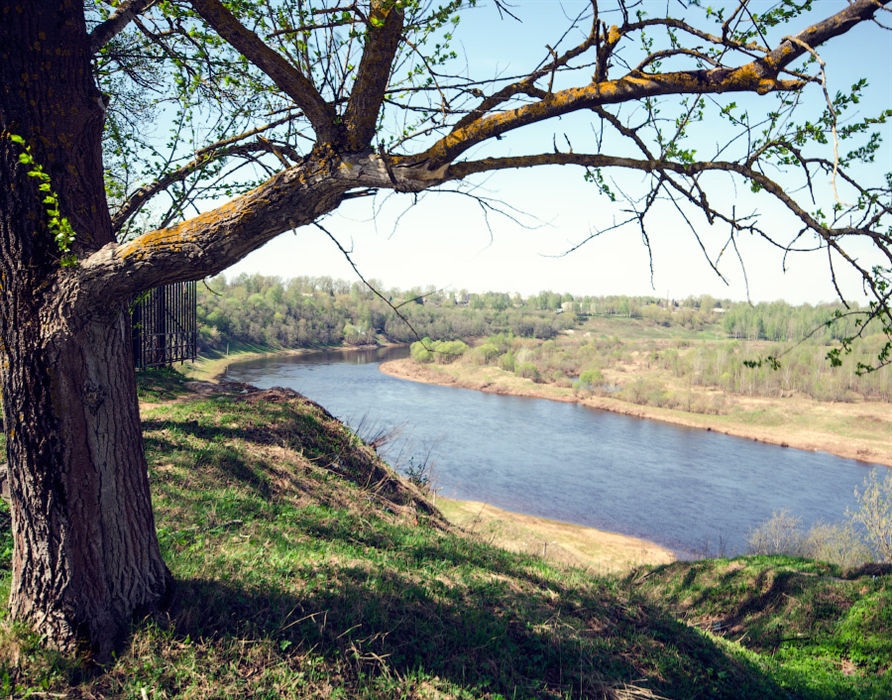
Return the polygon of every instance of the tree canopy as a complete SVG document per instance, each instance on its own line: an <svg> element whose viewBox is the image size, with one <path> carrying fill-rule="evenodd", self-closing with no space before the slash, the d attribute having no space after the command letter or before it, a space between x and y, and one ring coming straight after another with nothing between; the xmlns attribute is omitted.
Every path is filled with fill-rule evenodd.
<svg viewBox="0 0 892 700"><path fill-rule="evenodd" d="M885 32L892 0L816 3L784 0L770 7L744 1L717 4L604 2L577 4L562 36L542 37L523 73L491 75L463 62L456 39L465 21L489 22L501 33L523 19L523 4L404 0L160 1L3 3L0 144L0 259L7 296L0 311L4 406L9 442L15 545L12 615L63 641L79 630L104 650L131 611L162 599L168 585L157 548L144 534L151 520L136 408L120 330L130 296L157 284L214 275L281 233L314 224L348 200L387 191L414 194L496 171L546 165L576 166L600 196L624 201L625 221L648 241L652 214L664 202L675 208L698 240L715 235L725 239L718 256L735 254L739 237L756 234L787 251L816 250L828 256L831 276L839 264L858 272L871 301L858 330L878 324L891 335L892 174L873 175L890 109L864 115L856 109L868 80L840 89L827 83L821 51L827 41L845 41L855 27ZM505 147L506 136L574 113L590 119L590 137L572 142L555 127L551 148L525 151ZM787 216L782 220L737 209L737 190L775 201ZM628 192L611 177L613 170L639 173L640 189ZM704 151L704 129L719 134ZM878 57L869 72L890 70ZM892 346L887 343L878 360L888 361ZM87 503L94 515L73 513Z"/></svg>
<svg viewBox="0 0 892 700"><path fill-rule="evenodd" d="M867 76L853 85L829 85L819 47L866 21L881 26L887 3L864 0L823 18L827 6L785 1L769 7L734 2L716 6L633 3L569 3L565 33L529 47L529 71L523 74L489 75L463 63L458 48L463 22L497 22L498 31L508 33L524 18L524 6L475 7L476 2L388 2L346 5L332 2L241 3L126 3L114 13L98 2L87 16L97 23L91 34L100 86L111 96L105 149L115 229L121 241L152 228L195 241L203 250L236 232L244 242L208 256L201 273L215 272L282 231L317 220L345 198L370 196L383 189L417 193L486 172L548 164L576 165L606 201L625 200L624 217L614 225L637 228L647 243L653 234L650 213L669 201L716 269L722 255L733 257L739 238L753 233L788 251L825 250L832 278L839 264L856 269L883 325L889 325L889 176L871 165L881 153L883 128L892 110L864 113L857 106L868 87ZM245 197L258 185L269 198L278 184L324 151L337 156L338 191L330 203L305 215L273 216L272 209L314 209L287 203L295 194L293 186L273 197L274 207L247 206L252 199L233 199L250 217L191 216L224 197ZM572 142L557 124L549 152L523 152L523 145L498 143L513 131L573 113L584 113L592 124L589 139ZM636 191L626 191L610 174L618 170L643 172ZM779 204L760 217L746 194L759 193ZM119 253L155 251L152 237L125 245ZM145 125L155 122L171 127L164 147ZM724 242L707 251L707 237Z"/></svg>

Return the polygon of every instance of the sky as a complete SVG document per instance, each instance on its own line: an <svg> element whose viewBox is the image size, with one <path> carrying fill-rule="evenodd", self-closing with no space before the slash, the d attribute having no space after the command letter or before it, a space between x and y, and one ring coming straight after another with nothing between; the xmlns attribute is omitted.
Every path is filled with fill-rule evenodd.
<svg viewBox="0 0 892 700"><path fill-rule="evenodd" d="M510 217L490 211L487 217L477 201L461 193L427 193L416 203L411 195L382 194L375 199L351 200L320 223L347 249L364 278L380 280L386 288L434 287L481 292L489 290L530 295L545 289L577 295L647 295L676 298L701 295L757 302L782 299L795 304L835 300L825 253L787 256L763 240L745 237L739 242L743 268L734 255L724 254L720 268L728 284L711 269L690 230L668 206L651 218L648 232L653 260L653 272L640 231L633 227L606 232L569 254L564 253L591 234L624 219L623 206L600 196L578 168L546 167L522 171L506 171L476 180L474 194L490 199ZM517 0L511 6L524 23L499 19L493 5L484 3L464 18L457 33L458 51L466 53L469 71L488 74L501 70L520 73L538 62L567 25L566 15L587 4L581 1ZM830 92L844 90L865 73L871 82L871 96L857 108L865 113L892 106L892 32L862 26L822 48ZM225 272L227 276L256 273L287 278L303 275L358 279L350 264L326 233L312 226L282 235ZM575 116L507 138L502 153L519 153L539 143L548 150L554 134L567 134L575 145L590 137L588 122ZM734 189L725 180L713 196L733 197L740 211L755 211L783 220L768 201ZM703 218L694 219L696 230L714 256L727 239L727 227L709 227ZM887 148L880 153L873 176L892 171L892 123L883 127ZM846 297L861 299L859 279L838 267L838 281ZM844 1L817 0L813 17L823 17L843 8ZM618 183L631 189L642 182L640 176L619 175ZM869 259L870 249L855 250L862 260ZM721 134L701 134L717 143ZM799 31L804 21L786 30Z"/></svg>

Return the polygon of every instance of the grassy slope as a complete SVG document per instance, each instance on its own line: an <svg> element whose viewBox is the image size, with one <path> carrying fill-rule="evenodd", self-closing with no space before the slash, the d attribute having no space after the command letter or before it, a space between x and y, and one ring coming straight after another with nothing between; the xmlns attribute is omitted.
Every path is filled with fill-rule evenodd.
<svg viewBox="0 0 892 700"><path fill-rule="evenodd" d="M628 578L596 577L527 555L509 553L451 528L414 487L399 480L372 452L318 406L290 394L185 396L170 376L146 394L151 401L180 397L144 412L145 432L161 544L178 584L170 609L135 623L130 643L116 663L99 674L40 650L37 640L6 622L0 631L0 693L18 697L33 692L73 697L191 698L280 697L544 697L650 697L651 691L671 698L880 697L891 688L884 671L892 665L889 637L888 575L839 582L827 575L840 573L797 560L775 559L682 563L636 573ZM698 629L726 620L740 645ZM8 587L8 551L2 573Z"/></svg>
<svg viewBox="0 0 892 700"><path fill-rule="evenodd" d="M691 563L675 563L631 575L626 581L640 599L668 608L679 619L728 639L738 640L748 649L760 655L779 681L788 688L809 687L814 698L892 698L892 677L889 671L892 652L892 592L889 565L868 565L859 570L842 572L828 564L778 556L707 560Z"/></svg>

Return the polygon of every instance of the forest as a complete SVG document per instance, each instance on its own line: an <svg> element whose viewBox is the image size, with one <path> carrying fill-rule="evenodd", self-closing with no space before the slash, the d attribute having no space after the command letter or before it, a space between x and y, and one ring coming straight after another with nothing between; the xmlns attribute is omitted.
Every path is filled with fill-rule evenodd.
<svg viewBox="0 0 892 700"><path fill-rule="evenodd" d="M385 287L380 281L370 280L371 288L358 281L302 276L286 280L276 277L242 274L229 281L222 275L207 280L198 290L198 313L202 349L223 349L227 343L246 343L274 349L373 344L380 341L410 343L428 337L440 340L481 338L496 333L510 333L517 337L547 340L593 316L617 316L637 319L655 326L699 332L708 329L734 339L794 343L807 339L823 346L857 334L857 314L836 318L838 314L857 313L857 306L847 310L841 303L793 306L783 301L754 304L715 299L707 295L677 300L648 297L606 296L576 296L546 290L528 297L500 292L470 293L466 291L438 290L433 286L403 290Z"/></svg>
<svg viewBox="0 0 892 700"><path fill-rule="evenodd" d="M864 372L882 350L884 336L867 337L832 360L841 340L857 334L857 308L847 309L840 304L791 305L781 301L755 304L715 299L707 295L676 300L652 297L580 296L544 291L526 298L501 292L472 293L431 288L402 290L371 283L379 295L361 283L322 277L299 277L287 280L259 275L240 275L230 281L220 275L199 288L198 313L202 349L207 353L247 344L268 349L284 349L414 342L413 357L420 362L447 363L457 361L496 366L535 381L573 387L582 392L609 393L636 403L707 413L726 412L725 400L704 393L713 389L729 394L777 397L794 391L820 401L846 401L858 396L873 400L892 401L892 374L887 366L875 372ZM633 337L600 328L593 320L629 318ZM605 379L604 372L633 364L646 371L626 381Z"/></svg>

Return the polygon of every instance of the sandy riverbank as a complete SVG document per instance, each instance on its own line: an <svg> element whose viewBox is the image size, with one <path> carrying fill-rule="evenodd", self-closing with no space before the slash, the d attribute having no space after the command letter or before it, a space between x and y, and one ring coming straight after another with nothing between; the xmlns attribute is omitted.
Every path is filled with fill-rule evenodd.
<svg viewBox="0 0 892 700"><path fill-rule="evenodd" d="M648 406L641 406L608 397L577 397L572 390L516 378L513 374L491 367L477 367L465 365L420 365L409 359L385 362L380 365L381 371L392 376L413 381L472 389L492 393L580 403L590 407L636 417L658 420L683 426L709 430L777 445L811 451L824 451L846 458L892 466L892 406L877 402L827 403L800 398L774 399L735 397L737 404L734 410L724 415L705 415Z"/></svg>
<svg viewBox="0 0 892 700"><path fill-rule="evenodd" d="M505 549L540 556L548 560L590 569L598 574L624 572L645 564L656 565L673 562L675 558L671 551L649 541L633 537L574 524L505 511L485 503L470 501L460 501L438 497L435 504L450 522L477 535L486 541Z"/></svg>

